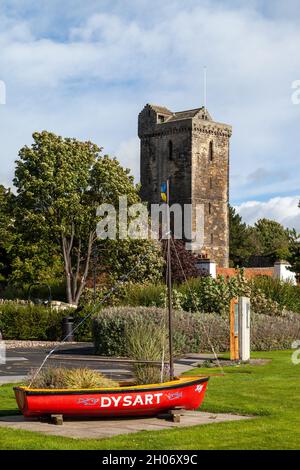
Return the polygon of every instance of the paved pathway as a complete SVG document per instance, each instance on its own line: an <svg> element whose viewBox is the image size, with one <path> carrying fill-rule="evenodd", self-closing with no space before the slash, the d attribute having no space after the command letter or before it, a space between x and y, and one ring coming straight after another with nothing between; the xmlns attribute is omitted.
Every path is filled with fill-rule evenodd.
<svg viewBox="0 0 300 470"><path fill-rule="evenodd" d="M0 427L7 427L43 433L47 435L54 435L63 436L76 439L92 439L109 438L117 435L133 433L141 431L156 431L168 429L231 421L246 419L251 418L248 416L244 416L228 414L219 414L203 412L191 411L181 417L180 423L174 423L165 419L155 418L130 418L98 419L64 420L64 425L56 425L40 422L37 420L24 419L23 416L16 416L0 417Z"/></svg>
<svg viewBox="0 0 300 470"><path fill-rule="evenodd" d="M88 367L102 372L109 377L115 380L129 380L133 377L132 370L132 361L121 358L114 358L94 355L93 347L91 343L79 343L70 345L66 344L53 355L49 359L47 364L51 365L69 367ZM9 383L16 383L25 379L30 370L38 367L42 362L50 348L39 347L37 348L16 348L7 350L6 364L0 364L0 384ZM175 374L180 375L194 367L205 360L214 357L210 354L201 355L191 354L175 361Z"/></svg>

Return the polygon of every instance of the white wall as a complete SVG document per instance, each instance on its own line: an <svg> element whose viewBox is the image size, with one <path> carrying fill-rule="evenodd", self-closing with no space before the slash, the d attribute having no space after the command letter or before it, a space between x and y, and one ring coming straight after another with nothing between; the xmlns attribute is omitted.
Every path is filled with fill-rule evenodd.
<svg viewBox="0 0 300 470"><path fill-rule="evenodd" d="M283 281L287 281L290 282L295 285L297 284L296 280L296 276L295 273L289 270L290 264L284 261L279 261L274 264L274 273L273 275L274 279L279 279Z"/></svg>

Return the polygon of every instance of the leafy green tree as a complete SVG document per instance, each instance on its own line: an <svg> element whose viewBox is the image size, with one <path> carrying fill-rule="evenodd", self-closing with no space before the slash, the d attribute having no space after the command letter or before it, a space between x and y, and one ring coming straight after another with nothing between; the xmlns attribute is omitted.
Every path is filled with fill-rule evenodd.
<svg viewBox="0 0 300 470"><path fill-rule="evenodd" d="M15 214L17 232L30 244L44 247L44 251L50 251L53 256L61 256L66 282L66 294L68 302L78 304L81 295L86 284L93 247L96 241L97 207L104 202L117 206L119 196L126 194L129 204L137 202L139 198L128 170L121 167L117 160L101 155L101 148L90 142L82 142L75 139L61 137L49 132L33 133L33 143L30 147L26 146L20 150L15 173L14 183L17 190Z"/></svg>
<svg viewBox="0 0 300 470"><path fill-rule="evenodd" d="M242 218L236 211L233 207L229 205L229 254L230 262L231 266L236 267L242 267L246 265L249 258L254 253L254 249L250 243L250 231L248 226L242 220Z"/></svg>
<svg viewBox="0 0 300 470"><path fill-rule="evenodd" d="M291 265L291 271L295 272L298 282L300 282L300 234L298 234L294 229L291 233L290 242L290 254L288 258L287 258ZM300 209L300 200L298 206Z"/></svg>
<svg viewBox="0 0 300 470"><path fill-rule="evenodd" d="M135 268L128 279L131 282L144 282L155 283L162 280L164 261L161 250L160 244L156 241L150 240L126 239L124 240L102 240L97 243L97 247L100 269L105 273L109 273L111 281L115 281L128 273Z"/></svg>
<svg viewBox="0 0 300 470"><path fill-rule="evenodd" d="M300 279L300 234L298 234L294 229L291 233L290 240L289 251L289 255L287 259L291 265L291 266L290 270L296 273L296 276L299 283Z"/></svg>
<svg viewBox="0 0 300 470"><path fill-rule="evenodd" d="M11 271L11 258L10 254L11 248L13 241L13 203L14 197L10 190L6 188L2 185L0 185L0 281L6 281Z"/></svg>
<svg viewBox="0 0 300 470"><path fill-rule="evenodd" d="M264 218L257 221L254 226L252 230L252 238L256 244L256 252L255 254L268 257L274 261L278 259L288 259L290 252L289 253L290 235L290 230L285 228L279 223L275 221Z"/></svg>
<svg viewBox="0 0 300 470"><path fill-rule="evenodd" d="M9 283L19 286L24 286L24 284L30 284L41 281L48 283L63 279L63 262L59 247L56 243L45 242L41 239L37 240L36 236L20 232L15 232L14 237L14 242L11 248L10 254L11 258L11 273L9 277ZM16 231L20 228L16 226Z"/></svg>

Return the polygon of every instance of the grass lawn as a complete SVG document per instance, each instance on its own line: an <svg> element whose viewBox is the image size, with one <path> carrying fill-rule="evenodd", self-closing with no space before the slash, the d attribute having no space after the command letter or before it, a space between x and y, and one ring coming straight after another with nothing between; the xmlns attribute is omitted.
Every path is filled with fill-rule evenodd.
<svg viewBox="0 0 300 470"><path fill-rule="evenodd" d="M263 366L253 366L245 365L225 369L225 376L217 376L211 377L202 410L217 412L227 412L256 415L252 420L205 425L180 429L160 431L148 431L101 440L77 440L59 437L54 437L26 431L13 430L8 428L0 428L0 449L178 449L300 449L300 365L293 365L291 361L291 351L275 351L277 352L254 353L251 357L271 358L272 362ZM17 412L11 386L5 385L0 388L0 410L1 416ZM215 369L194 369L188 375L206 372L210 374L217 373Z"/></svg>

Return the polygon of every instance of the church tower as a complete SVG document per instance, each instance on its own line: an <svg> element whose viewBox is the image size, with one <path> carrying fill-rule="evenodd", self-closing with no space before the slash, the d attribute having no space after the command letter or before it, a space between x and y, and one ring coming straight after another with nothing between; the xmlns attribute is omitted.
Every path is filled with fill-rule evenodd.
<svg viewBox="0 0 300 470"><path fill-rule="evenodd" d="M229 257L229 231L228 208L229 184L229 141L232 131L231 126L213 121L209 113L204 107L180 112L173 112L164 107L147 104L138 116L138 134L141 141L140 161L141 175L141 198L150 204L161 202L160 193L160 185L170 176L170 204L179 203L183 208L183 204L193 204L192 230L196 230L195 214L194 209L198 203L204 207L204 246L196 251L201 255L215 261L219 267L228 267Z"/></svg>

